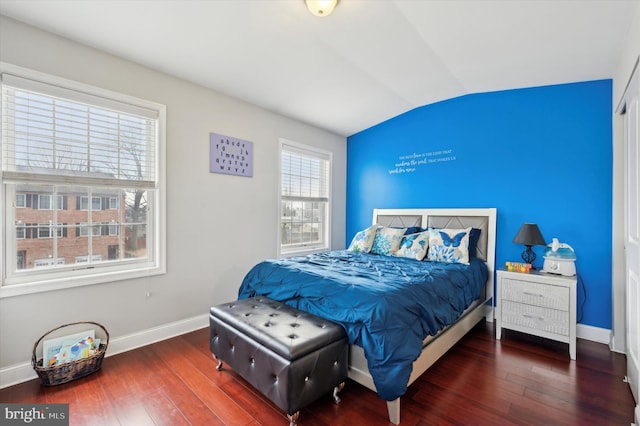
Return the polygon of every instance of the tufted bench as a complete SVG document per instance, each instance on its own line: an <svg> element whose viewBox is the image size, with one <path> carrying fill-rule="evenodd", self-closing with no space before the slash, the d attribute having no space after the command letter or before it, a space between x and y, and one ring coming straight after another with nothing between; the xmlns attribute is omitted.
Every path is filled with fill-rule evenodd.
<svg viewBox="0 0 640 426"><path fill-rule="evenodd" d="M300 409L314 401L323 394L332 392L335 403L341 401L337 394L343 387L348 374L348 342L344 329L339 325L265 297L256 297L219 305L210 308L210 349L218 364L216 368L220 371L223 360L241 376L286 413L292 426L296 424Z"/></svg>

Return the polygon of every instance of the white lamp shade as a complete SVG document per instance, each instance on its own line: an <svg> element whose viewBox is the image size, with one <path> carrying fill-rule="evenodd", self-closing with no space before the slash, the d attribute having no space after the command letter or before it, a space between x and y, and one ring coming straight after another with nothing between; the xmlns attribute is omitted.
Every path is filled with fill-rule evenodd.
<svg viewBox="0 0 640 426"><path fill-rule="evenodd" d="M306 5L309 10L313 15L323 17L329 15L334 9L338 2L338 0L305 0Z"/></svg>

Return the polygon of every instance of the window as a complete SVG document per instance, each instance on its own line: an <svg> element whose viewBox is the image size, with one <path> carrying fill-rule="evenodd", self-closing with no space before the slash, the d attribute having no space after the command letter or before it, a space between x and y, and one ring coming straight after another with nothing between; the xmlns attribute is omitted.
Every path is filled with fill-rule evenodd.
<svg viewBox="0 0 640 426"><path fill-rule="evenodd" d="M119 207L119 199L116 197L112 197L108 198L108 208L111 209L118 209Z"/></svg>
<svg viewBox="0 0 640 426"><path fill-rule="evenodd" d="M53 235L50 224L38 224L38 238L51 238Z"/></svg>
<svg viewBox="0 0 640 426"><path fill-rule="evenodd" d="M53 238L55 233L59 238L63 236L63 226L55 226L55 227L51 224L44 223L42 224L38 224L38 233L37 238Z"/></svg>
<svg viewBox="0 0 640 426"><path fill-rule="evenodd" d="M43 210L50 210L52 209L51 200L51 195L47 195L41 194L38 197L39 202L38 203L38 209Z"/></svg>
<svg viewBox="0 0 640 426"><path fill-rule="evenodd" d="M91 197L91 209L95 211L103 210L102 209L102 198L100 197ZM80 204L78 209L81 210L89 210L89 197L85 196L83 196L79 198L79 200Z"/></svg>
<svg viewBox="0 0 640 426"><path fill-rule="evenodd" d="M0 297L152 275L165 272L165 234L164 175L164 148L165 106L17 67L0 62L2 97L2 192L4 211L0 215L6 223L0 228L5 265L17 265L3 270Z"/></svg>
<svg viewBox="0 0 640 426"><path fill-rule="evenodd" d="M103 200L99 197L92 197L92 210L96 211L101 210L102 210L102 205L101 200Z"/></svg>
<svg viewBox="0 0 640 426"><path fill-rule="evenodd" d="M48 194L38 194L38 209L43 210L52 210L52 200L54 200L54 204L56 209L58 210L62 209L63 203L63 198L60 194L54 197Z"/></svg>
<svg viewBox="0 0 640 426"><path fill-rule="evenodd" d="M112 221L113 222L108 223L108 235L112 236L114 235L118 235L119 233L119 224L116 223Z"/></svg>
<svg viewBox="0 0 640 426"><path fill-rule="evenodd" d="M94 237L98 237L102 235L109 235L109 225L105 223L97 223L92 225L86 222L77 224L77 237L88 237L90 231L93 238ZM115 233L111 235L116 235Z"/></svg>
<svg viewBox="0 0 640 426"><path fill-rule="evenodd" d="M19 223L19 224L16 225L16 239L25 239L26 234L24 224Z"/></svg>
<svg viewBox="0 0 640 426"><path fill-rule="evenodd" d="M16 194L16 208L25 208L26 206L26 194Z"/></svg>
<svg viewBox="0 0 640 426"><path fill-rule="evenodd" d="M330 247L329 238L330 185L331 153L319 150L289 141L281 140L280 145L280 219L279 249L281 254L286 255L303 252L326 250Z"/></svg>

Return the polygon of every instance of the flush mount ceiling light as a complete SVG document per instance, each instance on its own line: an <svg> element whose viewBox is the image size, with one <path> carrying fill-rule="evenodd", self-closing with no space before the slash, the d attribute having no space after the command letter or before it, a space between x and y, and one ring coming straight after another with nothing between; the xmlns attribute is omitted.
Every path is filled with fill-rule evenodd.
<svg viewBox="0 0 640 426"><path fill-rule="evenodd" d="M323 17L329 15L333 11L337 4L339 0L305 0L305 4L311 13L316 16Z"/></svg>

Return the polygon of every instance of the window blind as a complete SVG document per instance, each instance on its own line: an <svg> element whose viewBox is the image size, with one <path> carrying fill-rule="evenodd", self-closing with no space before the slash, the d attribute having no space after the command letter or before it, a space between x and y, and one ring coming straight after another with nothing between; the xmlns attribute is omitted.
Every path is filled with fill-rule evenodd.
<svg viewBox="0 0 640 426"><path fill-rule="evenodd" d="M294 201L329 201L328 175L329 173L329 159L325 154L310 155L302 152L294 147L287 145L282 146L281 165L281 196L283 200Z"/></svg>
<svg viewBox="0 0 640 426"><path fill-rule="evenodd" d="M154 188L157 180L156 159L156 140L158 113L156 111L71 89L38 82L4 73L2 77L3 151L3 178L24 181L36 181L46 178L46 182L82 182L93 185L139 187Z"/></svg>

